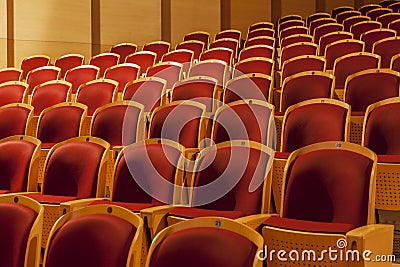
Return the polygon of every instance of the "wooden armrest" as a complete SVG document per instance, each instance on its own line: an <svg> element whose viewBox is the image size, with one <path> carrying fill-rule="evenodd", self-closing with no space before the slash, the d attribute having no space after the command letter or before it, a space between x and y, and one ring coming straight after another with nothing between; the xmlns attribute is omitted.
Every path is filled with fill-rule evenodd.
<svg viewBox="0 0 400 267"><path fill-rule="evenodd" d="M256 215L251 215L243 217L236 219L236 221L237 221L248 226L253 229L257 229L262 225L264 221L273 216L278 216L278 214L254 214Z"/></svg>
<svg viewBox="0 0 400 267"><path fill-rule="evenodd" d="M172 205L164 205L162 206L158 206L145 209L144 209L140 211L140 215L145 221L150 231L151 236L152 240L156 234L161 230L167 226L166 217L166 216L169 212L171 210L176 206Z"/></svg>
<svg viewBox="0 0 400 267"><path fill-rule="evenodd" d="M80 199L64 202L60 204L60 208L62 209L63 214L86 207L87 206L91 203L97 200L110 200L107 198L87 198L85 199Z"/></svg>
<svg viewBox="0 0 400 267"><path fill-rule="evenodd" d="M371 224L357 228L351 231L346 234L348 248L354 250L359 250L361 257L365 252L370 261L364 260L364 266L385 266L389 267L392 266L392 262L389 261L385 262L375 262L376 256L384 256L386 257L392 255L393 251L393 243L394 227L393 225L375 224Z"/></svg>

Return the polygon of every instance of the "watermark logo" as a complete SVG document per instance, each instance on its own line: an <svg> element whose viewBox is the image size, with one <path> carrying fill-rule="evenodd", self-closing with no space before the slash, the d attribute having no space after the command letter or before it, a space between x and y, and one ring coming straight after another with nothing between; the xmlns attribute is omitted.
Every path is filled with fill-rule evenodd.
<svg viewBox="0 0 400 267"><path fill-rule="evenodd" d="M326 249L318 251L313 249L306 249L298 250L294 249L289 251L281 249L280 250L270 249L266 244L263 250L258 251L257 256L258 260L264 261L295 262L358 262L362 261L369 262L395 262L395 255L373 255L372 250L366 250L362 251L351 249L347 249L348 245L346 238L341 238L337 240L335 248L330 246Z"/></svg>

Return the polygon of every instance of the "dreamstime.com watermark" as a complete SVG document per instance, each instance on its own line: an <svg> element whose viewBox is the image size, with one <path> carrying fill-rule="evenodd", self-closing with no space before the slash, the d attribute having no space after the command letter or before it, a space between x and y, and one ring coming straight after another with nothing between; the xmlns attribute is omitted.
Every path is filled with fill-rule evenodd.
<svg viewBox="0 0 400 267"><path fill-rule="evenodd" d="M395 255L373 255L373 252L369 250L360 251L356 250L346 249L347 245L346 239L341 238L337 240L336 248L328 247L328 249L322 250L318 252L314 250L305 249L300 251L294 249L289 251L285 250L269 250L266 244L263 250L258 251L257 256L258 260L262 261L266 261L295 262L324 262L328 261L335 262L339 261L342 262L358 262L362 261L369 262L395 262Z"/></svg>

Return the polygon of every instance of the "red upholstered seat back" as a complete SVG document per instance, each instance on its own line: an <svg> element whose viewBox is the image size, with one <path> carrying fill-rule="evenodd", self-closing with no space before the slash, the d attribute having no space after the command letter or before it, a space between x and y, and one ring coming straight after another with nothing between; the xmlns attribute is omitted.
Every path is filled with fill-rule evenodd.
<svg viewBox="0 0 400 267"><path fill-rule="evenodd" d="M196 228L181 230L171 234L164 239L155 249L150 262L150 267L185 267L189 266L193 267L214 266L245 267L252 266L257 248L251 241L236 233L223 229L211 228L205 227L203 228Z"/></svg>
<svg viewBox="0 0 400 267"><path fill-rule="evenodd" d="M22 75L22 70L14 68L6 68L0 70L0 84L10 81L19 81Z"/></svg>
<svg viewBox="0 0 400 267"><path fill-rule="evenodd" d="M106 104L113 102L116 85L108 80L98 80L81 86L77 94L76 99L77 102L84 104L88 107L88 116L93 115L94 111L98 108Z"/></svg>
<svg viewBox="0 0 400 267"><path fill-rule="evenodd" d="M311 104L300 106L294 109L288 114L284 127L282 149L283 152L292 152L297 149L314 143L329 141L344 141L346 133L345 130L348 110L342 106L325 103L314 103Z"/></svg>
<svg viewBox="0 0 400 267"><path fill-rule="evenodd" d="M180 80L181 76L182 66L180 63L160 63L160 64L150 67L147 72L147 77L158 77L163 79L167 81L166 88L169 88L168 89L172 88L175 83Z"/></svg>
<svg viewBox="0 0 400 267"><path fill-rule="evenodd" d="M299 155L292 163L289 167L286 179L286 184L283 211L283 217L292 219L307 220L321 222L345 223L354 225L356 227L367 225L370 185L370 179L373 163L373 161L365 156L351 151L339 149L320 149Z"/></svg>
<svg viewBox="0 0 400 267"><path fill-rule="evenodd" d="M148 51L156 53L156 63L160 61L161 60L163 55L169 52L170 48L170 44L166 42L154 42L146 44L145 44L143 48L143 51Z"/></svg>
<svg viewBox="0 0 400 267"><path fill-rule="evenodd" d="M71 142L58 147L51 155L45 167L45 174L43 188L43 194L47 195L70 196L74 196L80 198L96 197L97 182L99 169L105 148L95 143L87 142Z"/></svg>
<svg viewBox="0 0 400 267"><path fill-rule="evenodd" d="M260 105L259 103L253 103L251 99L248 103L233 104L221 110L215 118L212 140L216 143L232 140L249 140L268 145L271 138L269 135L270 131L270 122L272 114L272 110L267 106Z"/></svg>
<svg viewBox="0 0 400 267"><path fill-rule="evenodd" d="M192 79L184 81L176 85L173 89L171 97L171 101L188 100L192 100L204 104L207 112L212 112L214 107L214 91L216 86L216 82L208 79L204 79L200 77L197 79Z"/></svg>
<svg viewBox="0 0 400 267"><path fill-rule="evenodd" d="M58 58L55 62L55 66L61 68L60 77L64 77L66 72L71 69L82 65L84 61L84 56L76 54L68 54Z"/></svg>
<svg viewBox="0 0 400 267"><path fill-rule="evenodd" d="M92 57L90 60L89 64L100 68L100 76L103 77L105 71L110 67L117 65L119 62L119 55L112 53L103 53Z"/></svg>
<svg viewBox="0 0 400 267"><path fill-rule="evenodd" d="M271 86L272 79L268 76L253 73L245 76L240 76L236 79L231 80L227 85L225 90L224 97L224 103L227 104L238 100L247 99L255 99L268 102L269 93Z"/></svg>
<svg viewBox="0 0 400 267"><path fill-rule="evenodd" d="M16 267L20 267L24 266L24 262L28 239L30 232L37 215L35 211L25 206L19 204L9 203L0 203L0 251L1 249L0 261L2 266Z"/></svg>
<svg viewBox="0 0 400 267"><path fill-rule="evenodd" d="M136 64L140 66L140 75L145 74L147 71L149 67L153 66L154 63L155 65L157 54L154 53L150 51L141 51L130 55L126 58L125 62L127 63L131 63Z"/></svg>
<svg viewBox="0 0 400 267"><path fill-rule="evenodd" d="M43 114L39 123L38 127L37 138L43 142L41 143L57 143L66 140L70 138L79 136L81 120L84 109L76 106L60 106L48 110Z"/></svg>
<svg viewBox="0 0 400 267"><path fill-rule="evenodd" d="M136 65L134 65L130 63L126 63L124 64L120 64L112 67L106 70L104 77L105 78L113 80L118 82L118 91L121 92L124 90L125 86L127 83L137 79L139 73L140 67Z"/></svg>
<svg viewBox="0 0 400 267"><path fill-rule="evenodd" d="M26 85L24 83L16 82L12 82L2 83L2 85L0 80L0 106L2 106L13 103L22 103L24 99L24 94L26 89Z"/></svg>
<svg viewBox="0 0 400 267"><path fill-rule="evenodd" d="M122 43L120 44L114 45L110 50L111 53L114 53L119 55L120 57L119 63L124 63L127 56L136 52L137 51L137 47L135 44L129 43Z"/></svg>
<svg viewBox="0 0 400 267"><path fill-rule="evenodd" d="M198 139L201 117L203 113L203 109L197 106L182 104L174 105L165 106L159 109L157 109L151 118L149 129L149 138L164 138L178 142L187 148L194 148L198 147Z"/></svg>
<svg viewBox="0 0 400 267"><path fill-rule="evenodd" d="M126 221L113 215L99 214L92 214L74 218L65 223L54 235L49 248L47 257L46 266L51 267L83 266L94 267L125 267L127 263L128 253L137 229L133 225Z"/></svg>
<svg viewBox="0 0 400 267"><path fill-rule="evenodd" d="M11 106L0 109L0 139L10 136L15 135L24 135L26 126L27 120L31 111L25 107L19 106Z"/></svg>
<svg viewBox="0 0 400 267"><path fill-rule="evenodd" d="M139 80L135 82L129 83L125 89L125 92L123 96L123 100L127 100L134 101L140 103L144 105L144 112L152 112L156 107L160 106L161 100L165 85L166 84L158 80L152 80L149 79L145 80Z"/></svg>
<svg viewBox="0 0 400 267"><path fill-rule="evenodd" d="M0 190L7 190L11 192L22 192L27 191L27 184L31 159L34 152L36 148L36 145L30 142L22 140L10 140L0 144L0 167L1 173L0 186Z"/></svg>
<svg viewBox="0 0 400 267"><path fill-rule="evenodd" d="M87 65L84 65L77 67L68 71L65 76L65 81L71 82L72 86L72 93L75 94L78 90L79 86L87 82L92 81L97 79L99 72L99 68L94 66Z"/></svg>
<svg viewBox="0 0 400 267"><path fill-rule="evenodd" d="M350 78L346 88L345 102L351 105L352 112L355 111L365 111L369 105L374 103L385 99L399 96L400 78L398 74L379 71L372 70L372 71L361 72L359 75L355 76L351 79Z"/></svg>
<svg viewBox="0 0 400 267"><path fill-rule="evenodd" d="M243 74L258 73L264 74L270 76L272 75L273 66L273 62L272 60L268 60L264 58L251 58L238 62L235 66L233 77L237 77L243 75Z"/></svg>
<svg viewBox="0 0 400 267"><path fill-rule="evenodd" d="M142 111L139 107L135 106L125 105L113 105L103 109L97 113L93 120L92 125L91 135L102 139L106 141L112 145L120 146L124 145L128 145L136 142L138 137L137 135L140 121L144 118L140 116Z"/></svg>
<svg viewBox="0 0 400 267"><path fill-rule="evenodd" d="M204 61L199 63L192 66L189 72L189 77L198 76L206 76L211 77L217 79L218 83L221 87L224 83L226 64L221 61Z"/></svg>
<svg viewBox="0 0 400 267"><path fill-rule="evenodd" d="M200 41L204 43L204 47L208 49L209 41L210 34L206 32L194 32L192 33L186 34L184 37L184 41L196 40Z"/></svg>
<svg viewBox="0 0 400 267"><path fill-rule="evenodd" d="M365 129L364 141L364 145L372 150L379 155L387 155L400 154L400 144L398 136L400 129L400 118L398 115L400 111L400 102L396 102L377 107L370 113L367 119Z"/></svg>
<svg viewBox="0 0 400 267"><path fill-rule="evenodd" d="M60 73L60 69L56 67L49 66L45 66L34 70L28 73L26 80L27 83L29 84L28 91L29 94L32 94L33 89L38 85L39 85L45 82L58 79Z"/></svg>
<svg viewBox="0 0 400 267"><path fill-rule="evenodd" d="M261 185L266 177L266 168L270 159L270 155L257 149L244 146L237 146L225 146L217 149L216 151L212 149L202 157L199 160L196 170L193 195L192 206L204 209L228 211L240 211L245 215L243 216L260 213L261 209L263 189L262 185L258 187L253 191L250 186L255 184ZM204 203L211 198L222 189L228 191L224 196L217 195L215 200L207 204ZM213 189L214 193L210 192L210 185ZM217 184L208 185L213 182Z"/></svg>
<svg viewBox="0 0 400 267"><path fill-rule="evenodd" d="M59 103L66 102L68 97L68 93L70 88L69 84L55 82L50 82L46 84L36 88L32 96L31 100L31 104L34 108L34 115L39 116L42 111L46 108Z"/></svg>
<svg viewBox="0 0 400 267"><path fill-rule="evenodd" d="M123 155L117 163L112 199L114 201L120 202L141 203L150 203L157 204L166 203L171 204L173 195L173 187L176 169L181 153L177 148L169 145L160 143L158 144L146 144L134 146L126 150Z"/></svg>
<svg viewBox="0 0 400 267"><path fill-rule="evenodd" d="M22 78L25 79L28 73L33 70L37 68L49 65L50 61L50 58L47 56L35 55L37 56L33 56L25 58L23 60L21 63L21 68L23 71L23 73Z"/></svg>

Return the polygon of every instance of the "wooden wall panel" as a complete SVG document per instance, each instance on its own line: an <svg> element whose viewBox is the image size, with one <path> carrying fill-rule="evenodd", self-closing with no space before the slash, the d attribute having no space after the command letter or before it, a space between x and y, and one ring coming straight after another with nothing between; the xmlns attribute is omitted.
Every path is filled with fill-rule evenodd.
<svg viewBox="0 0 400 267"><path fill-rule="evenodd" d="M3 68L7 66L7 11L6 0L0 0L0 68Z"/></svg>
<svg viewBox="0 0 400 267"><path fill-rule="evenodd" d="M132 1L124 0L100 0L100 29L101 51L107 50L112 45L123 42L132 42L140 46L141 46L145 43L161 39L161 0Z"/></svg>
<svg viewBox="0 0 400 267"><path fill-rule="evenodd" d="M54 58L64 54L74 52L83 54L88 58L91 54L91 4L90 0L36 0L29 1L19 0L14 0L14 23L15 53L15 65L19 66L22 59L27 56L34 54L46 54Z"/></svg>
<svg viewBox="0 0 400 267"><path fill-rule="evenodd" d="M325 6L326 10L324 11L329 12L333 9L333 8L341 6L354 6L354 0L326 0Z"/></svg>
<svg viewBox="0 0 400 267"><path fill-rule="evenodd" d="M281 0L281 16L283 16L291 14L298 14L305 18L309 15L316 12L316 0L305 0L301 1L295 0ZM326 0L329 1L334 1L332 0Z"/></svg>
<svg viewBox="0 0 400 267"><path fill-rule="evenodd" d="M247 1L239 0L231 0L231 28L241 30L244 38L248 31L248 27L252 24L256 22L265 21L271 21L271 0L251 0Z"/></svg>
<svg viewBox="0 0 400 267"><path fill-rule="evenodd" d="M210 32L213 39L216 32L220 31L221 14L220 5L221 7L220 0L199 0L195 1L181 0L170 0L171 16L171 42L173 46L182 41L184 35L187 33L200 30Z"/></svg>

